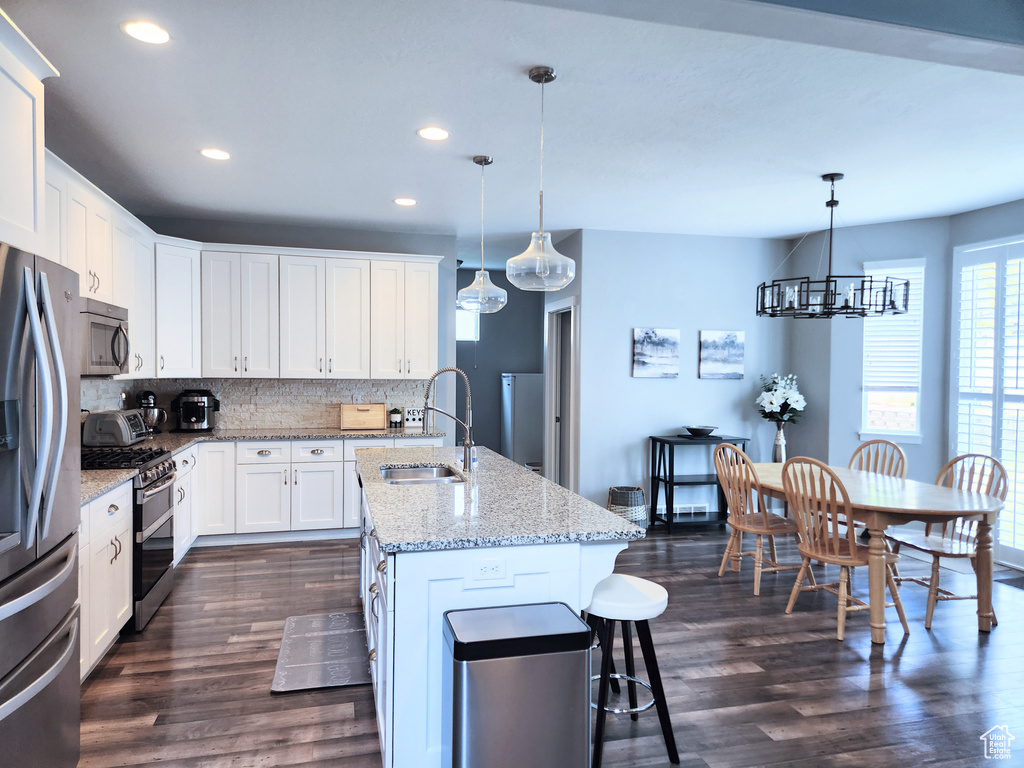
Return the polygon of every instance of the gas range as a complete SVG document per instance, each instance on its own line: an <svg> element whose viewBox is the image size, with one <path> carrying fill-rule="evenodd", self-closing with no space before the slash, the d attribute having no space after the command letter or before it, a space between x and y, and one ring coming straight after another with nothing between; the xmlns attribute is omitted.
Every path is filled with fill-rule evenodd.
<svg viewBox="0 0 1024 768"><path fill-rule="evenodd" d="M106 447L82 447L81 452L81 469L87 470L138 469L139 474L135 482L136 487L146 487L174 472L175 466L169 450L161 448Z"/></svg>

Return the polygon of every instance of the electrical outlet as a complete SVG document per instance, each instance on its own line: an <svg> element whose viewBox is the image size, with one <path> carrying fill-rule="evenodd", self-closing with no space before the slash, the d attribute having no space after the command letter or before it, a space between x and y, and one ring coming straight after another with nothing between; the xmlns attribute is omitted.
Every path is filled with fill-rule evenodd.
<svg viewBox="0 0 1024 768"><path fill-rule="evenodd" d="M504 579L506 576L506 560L492 559L483 560L474 560L473 567L473 579L478 581L481 580L491 580Z"/></svg>

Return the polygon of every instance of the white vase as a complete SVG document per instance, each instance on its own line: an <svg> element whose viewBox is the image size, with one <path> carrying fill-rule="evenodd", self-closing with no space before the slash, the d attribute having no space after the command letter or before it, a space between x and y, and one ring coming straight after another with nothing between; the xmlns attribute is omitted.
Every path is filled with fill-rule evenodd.
<svg viewBox="0 0 1024 768"><path fill-rule="evenodd" d="M777 422L777 431L773 448L772 460L776 463L784 463L786 460L786 440L784 430L784 422L781 421Z"/></svg>

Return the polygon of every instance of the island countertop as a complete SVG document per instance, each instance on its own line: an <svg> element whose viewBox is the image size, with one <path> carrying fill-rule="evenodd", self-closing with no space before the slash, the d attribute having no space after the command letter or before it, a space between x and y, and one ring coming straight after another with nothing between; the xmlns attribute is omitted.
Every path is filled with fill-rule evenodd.
<svg viewBox="0 0 1024 768"><path fill-rule="evenodd" d="M478 447L478 468L468 475L461 471L462 447L358 448L355 453L362 484L371 511L381 552L390 553L584 541L633 540L645 537L646 531L596 504L487 449ZM408 485L386 484L379 468L393 465L450 466L466 478L465 483Z"/></svg>

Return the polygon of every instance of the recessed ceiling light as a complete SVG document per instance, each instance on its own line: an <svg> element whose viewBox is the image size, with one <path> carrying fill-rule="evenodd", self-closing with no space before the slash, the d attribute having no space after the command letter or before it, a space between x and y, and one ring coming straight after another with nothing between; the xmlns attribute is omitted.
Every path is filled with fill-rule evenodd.
<svg viewBox="0 0 1024 768"><path fill-rule="evenodd" d="M416 133L422 138L432 141L442 141L448 139L450 135L448 131L440 127L434 126L430 126L419 129Z"/></svg>
<svg viewBox="0 0 1024 768"><path fill-rule="evenodd" d="M407 207L415 206L418 202L414 199L410 198L396 198L392 201L397 205Z"/></svg>
<svg viewBox="0 0 1024 768"><path fill-rule="evenodd" d="M126 34L140 41L152 44L163 44L168 42L170 38L169 34L166 30L152 22L144 21L133 21L125 24L123 28Z"/></svg>
<svg viewBox="0 0 1024 768"><path fill-rule="evenodd" d="M199 151L205 157L215 160L226 160L230 159L230 154L223 150L215 148L205 148Z"/></svg>

